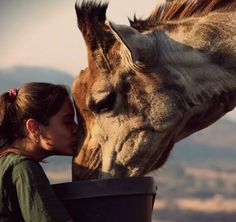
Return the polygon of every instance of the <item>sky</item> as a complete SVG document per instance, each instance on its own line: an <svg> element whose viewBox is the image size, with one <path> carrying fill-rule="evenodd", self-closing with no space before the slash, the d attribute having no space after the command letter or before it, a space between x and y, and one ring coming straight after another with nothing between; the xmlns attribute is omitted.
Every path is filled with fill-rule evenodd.
<svg viewBox="0 0 236 222"><path fill-rule="evenodd" d="M0 13L1 17L0 24L0 50L1 56L0 67L7 67L18 64L33 65L39 65L55 67L75 75L87 64L87 53L83 38L77 26L76 15L74 8L75 0L42 0L38 1L34 0L0 0ZM157 0L149 0L148 6L145 5L145 0L141 1L131 0L110 0L107 13L107 17L111 20L118 23L128 24L128 16L133 17L135 11L139 17L148 16L155 7Z"/></svg>
<svg viewBox="0 0 236 222"><path fill-rule="evenodd" d="M80 32L77 27L76 14L74 8L75 0L13 0L0 0L0 68L5 68L17 65L32 66L41 66L54 68L63 71L67 72L74 76L87 66L87 53L84 41ZM134 13L140 18L147 18L150 14L157 4L166 1L164 0L108 0L109 4L107 12L107 18L115 23L124 24L128 24L128 17L133 18ZM229 119L236 121L236 110L227 115Z"/></svg>

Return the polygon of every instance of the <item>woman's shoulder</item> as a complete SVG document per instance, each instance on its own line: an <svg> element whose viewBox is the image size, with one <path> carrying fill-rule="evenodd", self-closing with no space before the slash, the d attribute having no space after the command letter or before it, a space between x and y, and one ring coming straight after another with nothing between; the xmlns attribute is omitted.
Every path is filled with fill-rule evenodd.
<svg viewBox="0 0 236 222"><path fill-rule="evenodd" d="M8 172L12 172L10 174L13 181L15 183L18 181L24 181L24 184L28 184L39 183L48 184L49 182L43 169L41 165L35 160L29 157L20 155L19 154L9 153L4 158L6 163L2 165L5 167L5 174L8 175L7 171ZM3 158L2 156L1 159ZM21 178L20 180L18 179Z"/></svg>
<svg viewBox="0 0 236 222"><path fill-rule="evenodd" d="M0 158L2 162L5 162L10 164L11 165L17 165L21 163L37 163L36 161L29 157L22 155L21 155L14 153L9 153L5 155Z"/></svg>
<svg viewBox="0 0 236 222"><path fill-rule="evenodd" d="M38 162L29 157L20 155L18 154L12 153L8 153L8 154L1 157L0 160L0 164L1 168L6 170L10 168L13 170L13 169L22 170L28 169L31 170L35 170L35 169L39 170L41 167Z"/></svg>

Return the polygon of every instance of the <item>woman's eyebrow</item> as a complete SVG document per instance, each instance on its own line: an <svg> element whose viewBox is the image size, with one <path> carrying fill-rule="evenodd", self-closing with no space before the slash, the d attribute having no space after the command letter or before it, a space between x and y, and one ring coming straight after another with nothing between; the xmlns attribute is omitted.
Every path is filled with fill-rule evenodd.
<svg viewBox="0 0 236 222"><path fill-rule="evenodd" d="M65 118L74 118L74 113L69 112L71 113L67 113L62 116Z"/></svg>

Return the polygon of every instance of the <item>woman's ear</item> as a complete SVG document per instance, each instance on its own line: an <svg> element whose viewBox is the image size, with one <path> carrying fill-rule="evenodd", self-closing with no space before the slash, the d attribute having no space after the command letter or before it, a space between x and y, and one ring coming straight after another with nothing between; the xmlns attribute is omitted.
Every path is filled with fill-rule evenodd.
<svg viewBox="0 0 236 222"><path fill-rule="evenodd" d="M34 119L31 118L27 120L26 123L26 128L28 132L30 138L31 138L37 143L41 142L40 141L40 136L41 132L40 130L39 123Z"/></svg>
<svg viewBox="0 0 236 222"><path fill-rule="evenodd" d="M28 132L28 133L32 134L36 134L40 131L39 127L39 123L34 119L31 118L27 120L26 123L26 128Z"/></svg>
<svg viewBox="0 0 236 222"><path fill-rule="evenodd" d="M39 130L39 126L38 122L34 119L28 119L26 122L26 129L27 129L29 133L35 134L37 130L38 131Z"/></svg>

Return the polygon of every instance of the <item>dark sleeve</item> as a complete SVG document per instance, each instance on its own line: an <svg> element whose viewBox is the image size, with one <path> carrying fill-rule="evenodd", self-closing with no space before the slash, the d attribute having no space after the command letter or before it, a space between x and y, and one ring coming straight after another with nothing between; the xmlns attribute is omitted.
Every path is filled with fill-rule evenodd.
<svg viewBox="0 0 236 222"><path fill-rule="evenodd" d="M15 185L19 203L24 220L28 222L64 222L70 220L71 218L66 210L55 194L51 187L49 182L41 166L36 161L26 159L16 165L13 170L13 182Z"/></svg>

